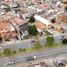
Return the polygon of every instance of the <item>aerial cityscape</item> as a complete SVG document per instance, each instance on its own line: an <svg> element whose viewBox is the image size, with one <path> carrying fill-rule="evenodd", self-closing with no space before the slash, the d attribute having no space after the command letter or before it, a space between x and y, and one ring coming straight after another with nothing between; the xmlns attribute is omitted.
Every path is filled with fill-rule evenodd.
<svg viewBox="0 0 67 67"><path fill-rule="evenodd" d="M0 0L0 67L67 67L67 0Z"/></svg>

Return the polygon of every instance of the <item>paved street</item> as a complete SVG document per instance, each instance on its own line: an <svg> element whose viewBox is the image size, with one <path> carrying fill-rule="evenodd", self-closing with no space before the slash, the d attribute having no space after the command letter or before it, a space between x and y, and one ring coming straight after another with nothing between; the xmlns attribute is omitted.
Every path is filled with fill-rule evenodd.
<svg viewBox="0 0 67 67"><path fill-rule="evenodd" d="M47 49L45 50L38 51L30 53L30 52L20 56L16 57L11 57L13 58L15 63L23 62L26 61L26 57L31 56L37 56L37 59L44 58L53 57L60 54L65 53L67 53L67 46L59 46L61 47ZM0 44L0 50L4 50L3 49L8 47L12 49L13 50L17 50L19 48L29 48L33 46L33 43L30 42L34 39L27 39L29 40L18 41L14 41L10 44L11 43L7 43L7 45L3 44ZM56 35L54 35L55 41L57 42L61 42L60 38L61 39L60 37L63 37L61 36L65 35L66 38L67 34L63 34L64 35L61 34L60 35L58 34ZM3 67L8 64L6 63L8 62L7 59L1 58L2 61L0 62L0 66ZM46 41L46 36L43 36L39 38L39 41L43 43L47 42ZM4 61L5 59L5 63Z"/></svg>
<svg viewBox="0 0 67 67"><path fill-rule="evenodd" d="M29 65L38 64L40 62L44 62L50 67L56 67L53 63L54 61L67 59L67 53L63 53L65 54L60 54L55 56L51 58L49 57L47 58L43 58L39 59L29 62L23 62L11 65L7 65L4 67L28 67Z"/></svg>
<svg viewBox="0 0 67 67"><path fill-rule="evenodd" d="M13 57L15 63L19 63L19 62L26 62L26 57L28 57L28 56L37 56L37 59L41 59L41 58L49 58L50 57L51 58L51 57L55 57L56 55L60 55L60 54L67 53L67 46L61 46L56 48L50 48L45 50L40 50L40 51L32 52L32 53L26 53L26 54L17 57ZM5 60L5 63L3 61L2 64L0 63L2 65L2 64L7 64L7 59ZM4 61L4 60L1 60ZM0 66L3 67L3 66ZM3 58L4 59L4 58Z"/></svg>

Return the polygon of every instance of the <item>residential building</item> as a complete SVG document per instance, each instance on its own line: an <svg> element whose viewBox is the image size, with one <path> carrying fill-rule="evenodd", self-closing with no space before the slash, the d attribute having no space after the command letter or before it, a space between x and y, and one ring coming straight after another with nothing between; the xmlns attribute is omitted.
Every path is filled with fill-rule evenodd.
<svg viewBox="0 0 67 67"><path fill-rule="evenodd" d="M34 18L36 19L36 23L35 24L39 32L43 31L47 28L51 26L50 22L42 17L38 15L35 15Z"/></svg>
<svg viewBox="0 0 67 67"><path fill-rule="evenodd" d="M0 18L0 33L3 41L10 39L8 40L10 40L14 38L15 36L15 30L13 26L7 21L6 21L2 18Z"/></svg>
<svg viewBox="0 0 67 67"><path fill-rule="evenodd" d="M59 16L62 21L66 23L67 23L67 12L63 12L65 13L60 14L60 16Z"/></svg>

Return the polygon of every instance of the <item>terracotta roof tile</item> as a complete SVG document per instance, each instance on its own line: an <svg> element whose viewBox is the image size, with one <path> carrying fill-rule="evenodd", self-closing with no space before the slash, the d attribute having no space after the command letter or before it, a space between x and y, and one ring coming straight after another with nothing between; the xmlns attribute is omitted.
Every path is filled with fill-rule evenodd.
<svg viewBox="0 0 67 67"><path fill-rule="evenodd" d="M0 19L0 32L2 32L11 31L13 27L12 26L9 22L5 21L1 21Z"/></svg>
<svg viewBox="0 0 67 67"><path fill-rule="evenodd" d="M60 19L66 23L67 23L67 12L63 12L65 13L61 14Z"/></svg>
<svg viewBox="0 0 67 67"><path fill-rule="evenodd" d="M39 22L38 20L35 24L36 26L37 27L41 29L41 30L45 29L45 25L44 24Z"/></svg>

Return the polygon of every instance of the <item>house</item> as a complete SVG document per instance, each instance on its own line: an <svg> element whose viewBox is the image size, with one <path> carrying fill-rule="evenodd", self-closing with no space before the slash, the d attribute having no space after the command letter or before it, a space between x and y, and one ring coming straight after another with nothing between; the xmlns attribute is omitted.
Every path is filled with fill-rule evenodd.
<svg viewBox="0 0 67 67"><path fill-rule="evenodd" d="M37 7L41 9L48 10L52 9L51 8L49 3L45 2L43 3L38 5Z"/></svg>
<svg viewBox="0 0 67 67"><path fill-rule="evenodd" d="M15 16L16 17L12 17L11 20L12 20L19 26L24 24L26 22L19 17Z"/></svg>
<svg viewBox="0 0 67 67"><path fill-rule="evenodd" d="M44 30L46 27L42 22L41 24L38 20L35 24L35 26L36 26L38 31L40 32Z"/></svg>
<svg viewBox="0 0 67 67"><path fill-rule="evenodd" d="M67 23L67 12L63 12L65 13L60 14L60 16L59 16L62 21L66 23Z"/></svg>
<svg viewBox="0 0 67 67"><path fill-rule="evenodd" d="M34 18L41 23L43 23L46 27L50 25L50 22L42 17L38 15L35 15Z"/></svg>
<svg viewBox="0 0 67 67"><path fill-rule="evenodd" d="M62 0L62 3L65 5L63 6L67 6L67 0Z"/></svg>
<svg viewBox="0 0 67 67"><path fill-rule="evenodd" d="M7 21L6 21L2 18L0 18L0 34L3 41L7 40L5 39L10 39L14 38L15 34L15 30L13 26Z"/></svg>
<svg viewBox="0 0 67 67"><path fill-rule="evenodd" d="M49 21L38 15L35 15L34 17L36 20L35 26L36 26L39 32L43 31L51 25Z"/></svg>

